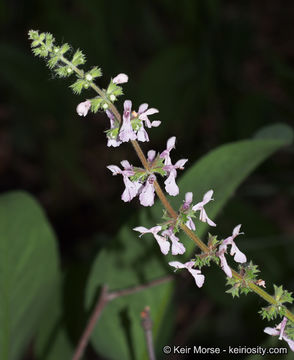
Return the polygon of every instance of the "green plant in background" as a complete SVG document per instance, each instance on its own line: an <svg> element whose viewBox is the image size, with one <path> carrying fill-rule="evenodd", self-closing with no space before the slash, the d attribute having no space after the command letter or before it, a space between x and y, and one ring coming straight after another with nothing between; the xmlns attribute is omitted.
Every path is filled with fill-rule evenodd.
<svg viewBox="0 0 294 360"><path fill-rule="evenodd" d="M122 92L120 84L129 80L125 74L120 74L111 81L107 89L101 89L94 83L94 79L101 76L101 71L97 66L86 72L79 68L85 61L85 57L79 49L70 60L64 56L71 48L66 44L59 47L55 45L52 35L30 31L29 35L32 42L33 52L37 55L48 59L48 66L52 69L61 77L66 77L76 73L77 79L71 86L72 90L79 94L82 90L90 87L96 91L97 96L78 105L77 112L84 117L90 109L94 112L105 109L110 121L110 129L106 132L109 146L118 147L121 143L130 141L142 163L143 168L133 167L127 160L122 161L123 170L114 165L108 166L114 175L122 174L125 186L125 190L121 197L125 201L130 201L138 195L142 206L153 206L155 191L165 208L163 222L149 229L141 226L134 228L142 234L149 232L153 234L159 245L162 253L166 255L171 248L172 255L190 253L189 245L184 245L176 235L182 230L187 235L200 247L201 253L195 255L193 259L184 263L173 261L169 265L179 268L185 268L194 276L197 286L202 287L204 280L204 276L201 272L203 266L209 266L212 261L220 265L228 277L229 292L235 297L243 293L256 292L271 305L261 310L262 317L270 320L280 316L284 318L282 322L271 335L279 334L281 338L285 339L293 350L293 335L291 330L294 317L292 313L285 307L284 303L292 303L293 299L290 293L282 288L275 286L275 293L273 297L260 288L265 286L265 281L257 278L258 268L251 262L247 263L246 256L239 250L234 241L235 237L240 234L240 225L235 228L231 236L221 241L210 235L206 246L193 232L195 228L194 220L196 211L200 211L199 219L203 222L215 227L215 223L207 216L204 206L212 199L213 190L207 191L202 200L192 207L192 193L187 192L185 201L177 213L166 198L157 181L156 174L167 177L165 184L165 188L169 195L176 196L180 192L175 180L178 169L183 169L186 159L180 160L173 165L170 156L170 151L175 147L175 138L169 138L166 150L157 154L153 149L149 151L146 158L139 145L138 141L149 141L149 137L144 127L158 126L161 122L157 121L150 122L148 116L158 112L158 109L148 109L148 104L142 104L137 113L131 110L131 101L124 102L123 122L119 112L113 103ZM264 158L273 151L284 144L289 142L289 138L275 140L265 132L256 142L237 144L239 154L238 159L259 152L259 157L251 160L244 172L244 176ZM230 254L234 256L234 260L240 263L239 272L234 271L228 266L225 256L228 250L230 244ZM100 341L99 336L95 336L94 345L100 352L109 354L109 350ZM111 264L111 257L107 258L107 254L100 254L93 271L104 262ZM100 282L105 283L109 282L106 275L105 279L90 279L91 286L97 286ZM157 306L151 307L156 317L159 310ZM228 188L237 186L232 179L231 184L226 184ZM123 353L127 359L128 350L124 348ZM151 289L151 298L158 296ZM131 282L135 283L139 280L134 278ZM223 194L225 199L229 194ZM110 357L116 357L115 352ZM209 162L205 159L206 167ZM237 183L242 179L235 179ZM241 154L244 147L244 155ZM139 355L136 348L135 353ZM195 269L196 264L199 269Z"/></svg>

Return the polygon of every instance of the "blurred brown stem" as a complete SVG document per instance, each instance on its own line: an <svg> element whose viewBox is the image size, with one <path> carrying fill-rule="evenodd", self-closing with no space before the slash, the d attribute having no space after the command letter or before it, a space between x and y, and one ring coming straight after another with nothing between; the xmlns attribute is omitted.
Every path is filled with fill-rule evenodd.
<svg viewBox="0 0 294 360"><path fill-rule="evenodd" d="M143 330L144 330L147 348L149 360L156 360L155 355L153 340L152 331L152 322L150 314L150 308L147 306L141 314L141 318L142 320L141 322Z"/></svg>
<svg viewBox="0 0 294 360"><path fill-rule="evenodd" d="M71 360L77 360L81 359L88 344L91 335L94 329L103 310L110 301L117 298L135 293L161 284L172 280L173 276L167 276L160 278L156 279L148 283L124 289L116 291L108 292L108 286L106 285L103 286L99 297L96 305L89 319L85 329L81 337L77 346L74 354Z"/></svg>

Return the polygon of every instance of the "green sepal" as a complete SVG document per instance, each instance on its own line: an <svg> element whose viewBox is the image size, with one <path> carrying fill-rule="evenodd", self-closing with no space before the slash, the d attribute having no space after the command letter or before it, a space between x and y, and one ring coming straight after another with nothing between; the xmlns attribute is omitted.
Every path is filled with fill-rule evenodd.
<svg viewBox="0 0 294 360"><path fill-rule="evenodd" d="M82 51L78 49L73 56L72 61L71 61L74 66L77 66L85 63L86 62L86 58Z"/></svg>
<svg viewBox="0 0 294 360"><path fill-rule="evenodd" d="M38 31L32 30L31 29L28 33L29 39L31 40L38 41L40 40L40 36Z"/></svg>
<svg viewBox="0 0 294 360"><path fill-rule="evenodd" d="M130 180L135 182L136 181L145 182L145 181L149 175L144 169L136 167L134 167L133 170L135 174L134 175L130 177Z"/></svg>
<svg viewBox="0 0 294 360"><path fill-rule="evenodd" d="M209 233L208 234L208 247L213 247L213 248L217 246L220 242L217 238L217 235L213 235ZM191 212L194 214L192 215L189 214L190 217L195 217L195 213L192 209Z"/></svg>
<svg viewBox="0 0 294 360"><path fill-rule="evenodd" d="M123 95L123 91L122 87L112 82L112 80L111 80L107 88L106 93L108 97L111 95L115 95L117 97L121 95Z"/></svg>
<svg viewBox="0 0 294 360"><path fill-rule="evenodd" d="M101 108L103 100L101 97L98 97L94 98L90 100L91 102L91 110L94 114L95 113Z"/></svg>
<svg viewBox="0 0 294 360"><path fill-rule="evenodd" d="M294 299L293 300L292 293L288 291L283 289L283 286L279 286L274 285L274 292L275 292L274 296L277 301L281 304L288 302L288 303L292 303Z"/></svg>
<svg viewBox="0 0 294 360"><path fill-rule="evenodd" d="M83 89L87 86L87 81L83 79L79 79L76 82L71 85L70 86L70 87L73 91L75 94L80 94Z"/></svg>
<svg viewBox="0 0 294 360"><path fill-rule="evenodd" d="M62 78L67 77L71 75L72 75L73 71L69 66L60 66L56 68L55 71L58 76Z"/></svg>
<svg viewBox="0 0 294 360"><path fill-rule="evenodd" d="M204 266L210 266L212 261L218 265L219 263L219 258L213 254L214 255L207 254L201 253L203 254L197 255L196 256L194 260L195 260L195 266L196 266L201 269Z"/></svg>
<svg viewBox="0 0 294 360"><path fill-rule="evenodd" d="M85 78L88 74L89 75L93 78L92 79L98 78L96 77L101 77L102 75L102 71L101 69L97 67L93 67L90 71L85 74Z"/></svg>
<svg viewBox="0 0 294 360"><path fill-rule="evenodd" d="M286 335L292 340L294 340L294 323L288 319L285 330Z"/></svg>
<svg viewBox="0 0 294 360"><path fill-rule="evenodd" d="M150 170L151 172L161 174L159 175L163 176L163 177L167 175L167 172L163 169L164 165L164 159L160 158L160 157L158 154L152 163Z"/></svg>
<svg viewBox="0 0 294 360"><path fill-rule="evenodd" d="M70 49L70 45L66 43L65 43L60 47L59 52L62 56L63 55Z"/></svg>
<svg viewBox="0 0 294 360"><path fill-rule="evenodd" d="M142 121L137 117L131 120L132 129L135 131L138 131L142 126Z"/></svg>
<svg viewBox="0 0 294 360"><path fill-rule="evenodd" d="M110 129L106 131L105 131L108 138L113 139L117 139L118 134L119 130L119 127L115 127L117 128Z"/></svg>
<svg viewBox="0 0 294 360"><path fill-rule="evenodd" d="M50 69L54 68L60 59L60 56L58 55L54 55L56 56L53 56L49 59L48 64L48 65Z"/></svg>
<svg viewBox="0 0 294 360"><path fill-rule="evenodd" d="M292 293L288 292L288 291L283 289L283 286L278 286L274 285L274 297L277 302L277 304L262 308L259 312L264 320L264 318L270 320L274 319L278 316L284 316L286 312L286 308L283 304L287 302L292 304L293 300Z"/></svg>

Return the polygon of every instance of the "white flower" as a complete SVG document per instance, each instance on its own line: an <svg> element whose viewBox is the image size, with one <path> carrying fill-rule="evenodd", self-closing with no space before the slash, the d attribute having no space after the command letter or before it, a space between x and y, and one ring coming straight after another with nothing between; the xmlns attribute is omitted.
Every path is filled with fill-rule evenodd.
<svg viewBox="0 0 294 360"><path fill-rule="evenodd" d="M134 140L136 139L136 135L134 131L133 130L131 123L131 111L132 103L130 100L126 100L124 103L123 122L119 133L119 137L122 142L127 142L130 140Z"/></svg>
<svg viewBox="0 0 294 360"><path fill-rule="evenodd" d="M272 336L279 336L279 340L285 340L288 344L292 352L293 351L294 353L294 341L289 338L284 332L287 321L287 319L288 318L284 317L281 323L278 324L275 328L267 327L264 330L264 332Z"/></svg>
<svg viewBox="0 0 294 360"><path fill-rule="evenodd" d="M231 278L232 276L232 272L228 264L227 263L224 253L226 252L223 250L219 251L216 255L220 258L221 263L221 267L223 271L224 271L227 276Z"/></svg>
<svg viewBox="0 0 294 360"><path fill-rule="evenodd" d="M146 103L144 103L140 105L138 112L138 118L143 121L145 121L146 126L149 128L154 127L158 127L161 123L160 121L156 120L151 122L148 117L150 115L152 115L159 112L158 110L154 108L149 108L148 110L148 104Z"/></svg>
<svg viewBox="0 0 294 360"><path fill-rule="evenodd" d="M205 277L202 273L201 275L201 271L196 269L193 269L194 263L193 261L186 262L184 265L183 263L176 261L172 261L174 262L169 262L169 265L178 269L186 268L191 274L194 277L196 284L199 288L202 287L203 283L204 283Z"/></svg>
<svg viewBox="0 0 294 360"><path fill-rule="evenodd" d="M88 112L91 107L91 101L89 100L84 101L86 102L82 102L77 106L76 110L79 116L84 116L84 117L86 116Z"/></svg>
<svg viewBox="0 0 294 360"><path fill-rule="evenodd" d="M169 229L162 232L162 235L169 238L171 240L172 246L172 250L171 248L172 255L180 255L184 254L186 250L185 247L174 234L172 228L169 228Z"/></svg>
<svg viewBox="0 0 294 360"><path fill-rule="evenodd" d="M155 238L157 242L160 247L161 252L165 255L167 255L170 249L170 244L166 239L165 237L158 235L158 232L161 231L161 226L156 226L149 229L148 229L142 226L132 229L141 233L140 237L144 234L148 233L152 233Z"/></svg>
<svg viewBox="0 0 294 360"><path fill-rule="evenodd" d="M125 170L121 170L118 166L114 165L110 165L106 167L112 172L114 176L120 174L123 176L124 186L125 184L125 189L123 193L122 194L121 199L125 202L129 202L137 195L141 185L139 182L133 182L128 178L134 174L133 168L127 160L123 160L122 162L121 160L121 164Z"/></svg>
<svg viewBox="0 0 294 360"><path fill-rule="evenodd" d="M165 150L160 154L160 158L163 158L165 162L163 163L166 165L171 165L170 152L171 150L175 148L175 144L176 138L174 135L173 137L169 138L167 142L167 146Z"/></svg>
<svg viewBox="0 0 294 360"><path fill-rule="evenodd" d="M240 233L241 224L238 224L233 230L232 236L229 237L224 240L220 246L220 252L223 248L226 252L228 244L229 245L231 245L231 249L230 254L232 256L234 256L234 260L239 263L243 263L247 261L246 255L239 250L234 241L234 240L238 235L243 234L245 233L241 232Z"/></svg>
<svg viewBox="0 0 294 360"><path fill-rule="evenodd" d="M204 194L203 199L203 200L192 207L192 210L195 211L200 211L200 215L199 218L202 222L206 222L211 226L216 226L216 225L212 220L208 218L207 214L204 208L205 205L212 200L213 200L212 195L213 197L213 190L210 190Z"/></svg>
<svg viewBox="0 0 294 360"><path fill-rule="evenodd" d="M112 82L116 84L120 84L128 82L128 76L126 74L122 73L118 74L114 79L113 77Z"/></svg>
<svg viewBox="0 0 294 360"><path fill-rule="evenodd" d="M152 206L154 203L155 192L154 183L156 179L155 175L151 174L147 179L145 185L142 190L142 191L139 196L139 198L141 205L146 206Z"/></svg>

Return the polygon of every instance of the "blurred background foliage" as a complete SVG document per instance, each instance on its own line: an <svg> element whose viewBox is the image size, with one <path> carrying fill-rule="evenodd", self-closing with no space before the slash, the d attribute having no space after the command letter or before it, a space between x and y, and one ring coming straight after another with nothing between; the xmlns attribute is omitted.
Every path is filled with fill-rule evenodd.
<svg viewBox="0 0 294 360"><path fill-rule="evenodd" d="M126 219L140 208L138 203L124 204L120 199L122 182L107 172L106 165L115 164L124 158L136 163L135 155L128 146L112 149L106 148L105 132L109 123L102 114L79 118L75 111L76 105L88 95L77 97L44 65L43 61L32 56L26 32L32 28L53 33L58 42L68 42L75 49L80 48L87 54L87 66L101 65L104 75L101 84L106 86L110 78L121 72L127 73L131 80L123 87L127 98L131 98L136 109L143 101L160 110L158 117L162 122L161 127L151 131L152 148L163 150L167 137L177 135L177 158L188 157L190 165L208 151L224 143L247 138L264 125L279 122L293 124L294 56L292 40L294 5L291 1L226 1L214 0L192 1L142 0L108 1L104 0L64 1L2 1L0 3L0 90L0 191L19 189L26 190L38 198L45 210L58 237L64 275L63 302L66 330L71 341L75 345L85 323L84 292L86 280L95 256L100 249L109 243ZM280 151L268 160L245 181L217 219L219 234L229 234L235 224L242 223L247 238L242 243L242 248L261 266L263 278L281 284L281 279L289 290L294 289L293 240L293 198L294 194L293 145ZM252 295L234 302L224 291L220 273L207 271L207 280L211 285L203 292L194 287L191 278L179 283L179 291L175 294L176 324L170 343L186 345L195 343L209 346L227 344L259 345L266 337L261 331L265 325L256 314L257 308ZM89 347L87 359L96 358ZM33 352L29 349L26 359L34 359Z"/></svg>

